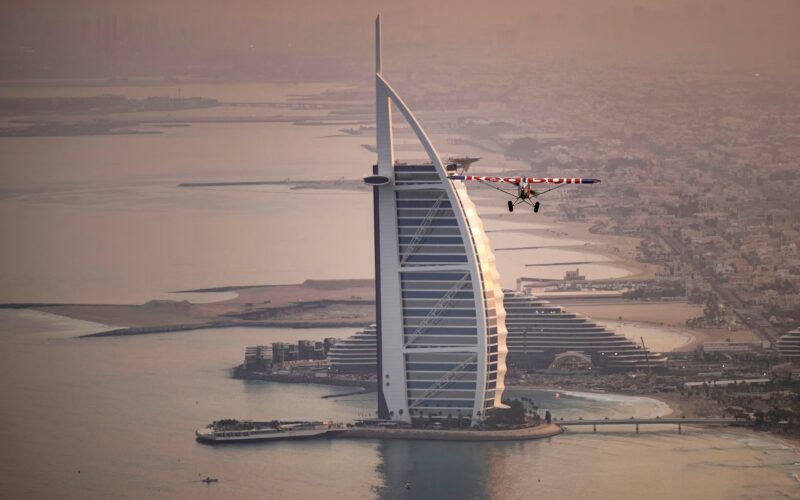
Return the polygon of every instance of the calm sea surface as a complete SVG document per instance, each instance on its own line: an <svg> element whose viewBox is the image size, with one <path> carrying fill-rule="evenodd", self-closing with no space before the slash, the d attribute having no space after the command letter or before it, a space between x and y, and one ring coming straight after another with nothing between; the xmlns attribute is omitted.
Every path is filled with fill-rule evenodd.
<svg viewBox="0 0 800 500"><path fill-rule="evenodd" d="M373 143L372 135L353 136L342 133L337 125L297 126L290 123L202 123L187 127L159 128L158 135L0 138L0 280L0 302L140 303L155 298L177 298L171 291L228 285L295 283L311 278L368 278L373 276L372 200L370 191L293 190L280 186L178 188L182 182L297 179L316 180L358 179L371 170L375 155L360 146ZM532 235L521 231L537 227L530 214L519 212L499 220L486 220L486 229L503 231L491 233L494 248L534 246L543 248L498 252L498 265L505 286L512 288L520 275L559 279L573 264L530 268L525 264L593 261L579 267L590 279L626 276L629 271L603 263L607 258L584 251L585 242ZM182 95L214 96L228 102L285 99L288 94L323 91L319 86L264 85L184 86ZM175 95L175 87L116 87L112 89L76 88L0 89L0 95L95 95L108 92L132 96ZM473 190L484 214L503 213L504 201L480 186ZM480 154L488 171L510 163L499 155L468 150L457 153ZM213 116L235 112L246 115L250 111L224 107L186 112ZM434 140L446 146L448 137L434 134Z"/></svg>
<svg viewBox="0 0 800 500"><path fill-rule="evenodd" d="M709 433L698 430L647 429L637 436L629 429L597 433L572 432L546 440L514 443L469 443L327 440L211 447L194 442L193 429L217 418L327 417L346 420L374 410L374 395L324 399L320 396L348 390L344 388L240 381L228 377L227 368L240 362L244 346L275 341L348 335L349 330L225 329L120 338L74 339L76 335L101 330L100 325L29 311L0 311L0 485L4 498L378 498L397 499L420 498L609 498L800 498L800 454L767 435L743 431L723 430ZM651 399L568 393L557 399L550 392L526 391L541 406L562 417L651 417L664 412L664 407ZM221 480L210 486L195 481L209 474Z"/></svg>

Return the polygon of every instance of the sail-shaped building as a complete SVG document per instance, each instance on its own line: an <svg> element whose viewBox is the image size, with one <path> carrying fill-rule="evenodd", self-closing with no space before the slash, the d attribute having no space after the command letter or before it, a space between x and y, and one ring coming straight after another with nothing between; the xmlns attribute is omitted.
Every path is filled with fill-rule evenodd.
<svg viewBox="0 0 800 500"><path fill-rule="evenodd" d="M465 187L448 179L448 170L411 110L382 76L380 20L376 18L376 137L377 163L364 181L373 186L374 212L378 374L378 418L411 423L415 418L468 418L475 425L492 409L501 406L505 368L505 314L502 303L503 295L489 242ZM395 162L392 123L392 108L398 109L427 154L429 162L410 164Z"/></svg>

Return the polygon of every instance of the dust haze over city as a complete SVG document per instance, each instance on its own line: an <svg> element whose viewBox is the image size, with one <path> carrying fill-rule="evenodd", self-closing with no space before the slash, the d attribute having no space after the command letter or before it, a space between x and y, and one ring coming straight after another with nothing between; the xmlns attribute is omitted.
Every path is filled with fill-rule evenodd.
<svg viewBox="0 0 800 500"><path fill-rule="evenodd" d="M333 4L305 1L286 6L257 1L197 2L188 0L168 2L5 2L2 8L3 77L12 78L161 75L192 73L228 81L255 78L273 81L351 81L355 72L369 72L369 18L378 9L394 21L385 30L397 40L386 51L393 58L393 72L423 72L442 65L459 67L463 76L501 70L506 77L536 76L535 65L559 60L565 67L579 62L626 67L656 67L666 70L688 66L710 70L759 69L784 76L796 71L800 36L797 32L798 8L794 1L622 1L440 2L348 2Z"/></svg>
<svg viewBox="0 0 800 500"><path fill-rule="evenodd" d="M291 2L24 2L13 0L0 4L0 386L1 487L10 498L522 498L783 498L800 496L800 204L795 193L800 185L800 3L788 1Z"/></svg>

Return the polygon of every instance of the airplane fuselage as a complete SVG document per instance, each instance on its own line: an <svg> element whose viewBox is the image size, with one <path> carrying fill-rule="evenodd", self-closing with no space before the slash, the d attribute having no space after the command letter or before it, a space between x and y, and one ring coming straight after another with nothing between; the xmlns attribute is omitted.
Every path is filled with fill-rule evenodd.
<svg viewBox="0 0 800 500"><path fill-rule="evenodd" d="M517 184L518 190L518 199L529 199L536 196L536 192L532 190L530 185L525 179L521 179L520 183Z"/></svg>
<svg viewBox="0 0 800 500"><path fill-rule="evenodd" d="M508 201L508 208L509 212L513 212L515 206L520 203L525 203L529 205L533 208L534 213L538 213L540 206L540 202L535 199L542 195L566 185L596 184L602 182L598 179L590 178L549 178L482 176L471 175L451 175L450 178L455 181L477 181L481 183L486 183L495 189L504 193L515 199ZM512 191L491 185L496 183L512 184L517 187L516 194ZM538 192L534 190L531 186L536 184L553 186Z"/></svg>

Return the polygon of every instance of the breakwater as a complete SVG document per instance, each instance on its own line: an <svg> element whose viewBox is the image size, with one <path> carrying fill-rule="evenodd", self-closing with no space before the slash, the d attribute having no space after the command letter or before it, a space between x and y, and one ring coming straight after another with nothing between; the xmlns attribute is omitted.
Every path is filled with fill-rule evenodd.
<svg viewBox="0 0 800 500"><path fill-rule="evenodd" d="M79 336L83 338L140 335L177 332L182 331L239 327L291 328L295 329L314 328L341 328L352 327L359 328L369 326L372 320L362 321L278 321L232 321L189 324L120 328Z"/></svg>
<svg viewBox="0 0 800 500"><path fill-rule="evenodd" d="M236 379L247 380L255 380L288 383L310 383L324 385L351 387L357 387L363 389L360 391L356 391L345 394L328 395L323 398L336 397L361 393L374 392L378 388L375 381L328 377L318 377L311 375L304 374L300 375L288 374L281 374L250 371L243 368L243 364L235 367L231 371L231 376Z"/></svg>

